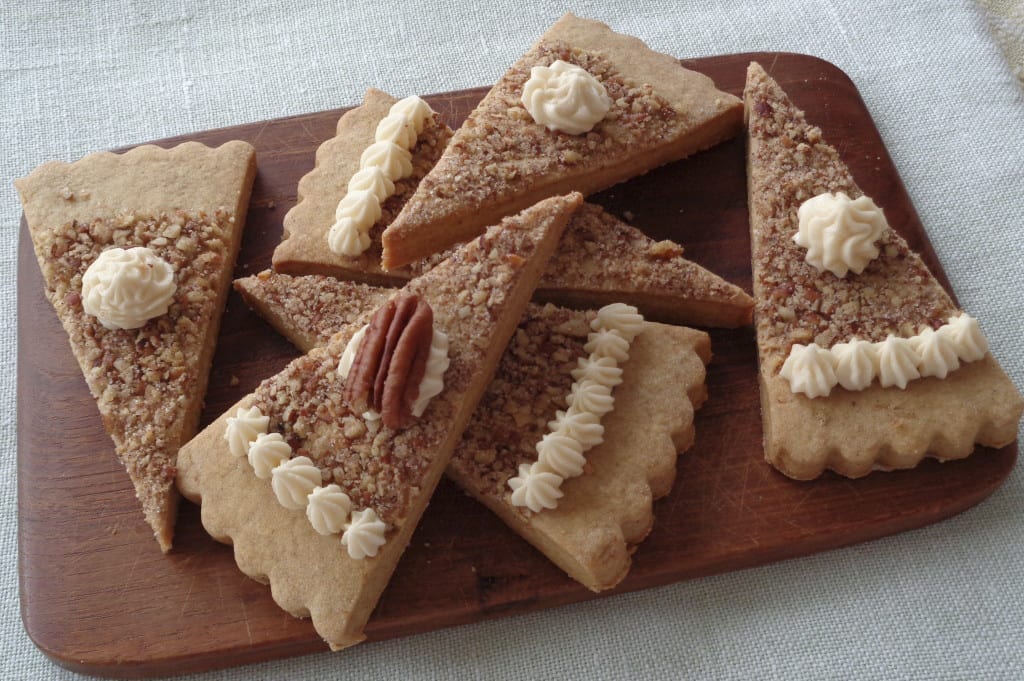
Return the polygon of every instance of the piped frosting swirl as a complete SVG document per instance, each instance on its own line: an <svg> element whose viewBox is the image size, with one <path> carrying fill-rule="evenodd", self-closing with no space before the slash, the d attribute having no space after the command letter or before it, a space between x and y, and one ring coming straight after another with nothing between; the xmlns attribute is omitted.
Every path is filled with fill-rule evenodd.
<svg viewBox="0 0 1024 681"><path fill-rule="evenodd" d="M555 473L545 470L537 463L531 464L523 463L519 465L518 476L509 479L509 486L512 490L511 499L513 505L527 508L535 513L548 509L557 508L558 501L564 494L560 489L563 479Z"/></svg>
<svg viewBox="0 0 1024 681"><path fill-rule="evenodd" d="M86 313L95 316L106 329L135 329L141 327L149 320L166 314L173 300L177 288L172 266L147 247L134 247L129 249L111 248L103 251L89 266L83 276L81 296L83 309Z"/></svg>
<svg viewBox="0 0 1024 681"><path fill-rule="evenodd" d="M330 484L325 487L316 487L308 496L308 504L306 508L307 517L315 531L322 535L330 535L342 532L348 519L352 504L348 495L336 484Z"/></svg>
<svg viewBox="0 0 1024 681"><path fill-rule="evenodd" d="M562 60L557 60L549 66L534 66L531 70L531 76L524 85L521 101L535 122L551 130L576 135L588 132L607 115L612 103L603 84L583 68Z"/></svg>
<svg viewBox="0 0 1024 681"><path fill-rule="evenodd" d="M792 393L804 393L808 398L826 397L837 384L848 390L855 391L867 389L876 379L883 388L894 387L905 389L910 382L925 377L945 378L964 363L981 360L987 354L988 344L976 319L962 312L936 330L926 326L914 337L904 339L890 334L885 341L873 343L855 338L827 349L814 345L793 344L779 374L789 382Z"/></svg>
<svg viewBox="0 0 1024 681"><path fill-rule="evenodd" d="M279 432L259 433L254 441L250 443L247 458L257 478L266 479L271 478L273 469L291 457L292 451L290 447Z"/></svg>
<svg viewBox="0 0 1024 681"><path fill-rule="evenodd" d="M805 260L820 272L827 270L839 277L845 277L849 270L860 275L867 265L880 254L876 242L889 227L882 211L870 197L862 196L852 200L844 192L820 194L804 202L798 209L798 231L793 240L800 246L807 249Z"/></svg>
<svg viewBox="0 0 1024 681"><path fill-rule="evenodd" d="M231 453L237 457L246 457L251 443L255 442L261 433L266 433L269 425L269 417L263 415L259 408L255 406L247 408L238 408L235 416L226 418L226 425L224 439L228 442Z"/></svg>
<svg viewBox="0 0 1024 681"><path fill-rule="evenodd" d="M306 508L309 495L318 487L321 481L321 472L308 456L299 456L282 462L272 470L271 484L274 492L280 504L288 509L299 510Z"/></svg>
<svg viewBox="0 0 1024 681"><path fill-rule="evenodd" d="M362 152L360 159L360 169L350 178L346 193L337 206L334 223L327 234L328 246L332 252L348 257L356 257L366 251L371 243L368 230L381 218L383 202L396 191L395 183L412 174L412 152L427 120L435 114L429 105L419 97L411 96L396 102L376 127L375 141Z"/></svg>
<svg viewBox="0 0 1024 681"><path fill-rule="evenodd" d="M517 475L508 480L513 505L527 508L533 512L556 508L563 493L560 488L563 480L584 474L586 463L585 452L603 442L604 428L600 421L602 416L614 408L613 388L622 382L622 370L617 363L628 360L630 344L643 329L643 318L634 307L617 303L601 308L591 324L592 330L584 347L589 356L578 360L577 367L570 372L574 380L567 401L568 409L556 411L556 418L548 423L549 431L536 446L538 458L533 464L521 463Z"/></svg>
<svg viewBox="0 0 1024 681"><path fill-rule="evenodd" d="M386 524L379 519L375 511L371 507L361 511L352 512L351 521L346 524L341 539L342 545L346 547L351 558L357 560L376 556L378 551L385 543Z"/></svg>

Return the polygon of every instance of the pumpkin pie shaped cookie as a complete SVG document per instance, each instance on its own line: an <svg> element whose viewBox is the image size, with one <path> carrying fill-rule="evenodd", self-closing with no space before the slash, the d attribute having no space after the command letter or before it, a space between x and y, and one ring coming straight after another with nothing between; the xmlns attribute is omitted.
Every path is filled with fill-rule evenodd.
<svg viewBox="0 0 1024 681"><path fill-rule="evenodd" d="M450 245L473 238L487 225L546 196L577 190L588 195L674 160L681 159L737 134L741 126L740 100L716 89L710 78L683 68L675 58L653 51L636 38L615 33L604 24L567 14L549 29L531 49L500 79L458 130L439 161L383 234L383 267L390 270L439 252Z"/></svg>
<svg viewBox="0 0 1024 681"><path fill-rule="evenodd" d="M327 344L290 363L279 375L269 378L180 450L178 486L186 497L202 505L203 526L216 539L233 544L236 561L244 573L271 585L273 599L291 615L311 617L315 629L336 650L363 641L363 627L388 581L488 382L568 219L582 199L576 194L548 199L495 226L428 273L412 281L377 309L344 326Z"/></svg>
<svg viewBox="0 0 1024 681"><path fill-rule="evenodd" d="M574 371L591 360L586 347L598 314L593 311L575 311L548 305L531 304L523 317L447 468L447 475L574 578L595 592L613 587L628 573L633 548L646 537L653 524L652 501L668 493L674 480L676 457L694 442L693 415L706 398L704 365L711 359L708 335L691 329L648 322L630 344L624 362L597 362L622 381L612 387L613 409L588 423L602 441L585 451L585 471L560 484L554 509L516 504L509 483L525 463L529 467L539 460L538 444L548 435L549 424L564 414L573 393ZM234 282L245 300L303 352L327 343L333 334L365 310L375 309L390 291L316 275L294 277L268 271Z"/></svg>
<svg viewBox="0 0 1024 681"><path fill-rule="evenodd" d="M944 460L967 457L978 444L997 448L1014 441L1024 401L990 353L976 321L964 314L870 198L863 195L838 153L756 62L750 65L744 94L748 133L748 182L754 289L765 452L769 462L791 478L811 479L828 469L856 478L877 469L911 468L928 455Z"/></svg>
<svg viewBox="0 0 1024 681"><path fill-rule="evenodd" d="M255 156L251 145L232 141L214 150L194 142L167 149L143 145L123 154L97 153L75 163L49 162L16 182L49 299L58 314L119 457L129 474L146 518L163 552L171 549L178 498L174 483L177 449L195 433L226 296L243 229L251 186L255 175Z"/></svg>

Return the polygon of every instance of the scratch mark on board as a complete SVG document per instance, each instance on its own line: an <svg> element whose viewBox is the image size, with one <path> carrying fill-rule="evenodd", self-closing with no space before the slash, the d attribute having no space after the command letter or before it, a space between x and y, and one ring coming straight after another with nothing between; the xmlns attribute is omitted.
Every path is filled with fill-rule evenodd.
<svg viewBox="0 0 1024 681"><path fill-rule="evenodd" d="M183 599L182 605L178 617L179 621L184 618L185 611L189 603L191 594L193 591L196 581L196 576L192 576L186 593Z"/></svg>
<svg viewBox="0 0 1024 681"><path fill-rule="evenodd" d="M245 604L244 599L240 599L239 602L242 608L243 620L245 627L248 641L251 646L254 642L249 619L247 611Z"/></svg>
<svg viewBox="0 0 1024 681"><path fill-rule="evenodd" d="M141 559L141 555L137 555L119 592L119 597L123 596L132 582L134 573L138 564Z"/></svg>

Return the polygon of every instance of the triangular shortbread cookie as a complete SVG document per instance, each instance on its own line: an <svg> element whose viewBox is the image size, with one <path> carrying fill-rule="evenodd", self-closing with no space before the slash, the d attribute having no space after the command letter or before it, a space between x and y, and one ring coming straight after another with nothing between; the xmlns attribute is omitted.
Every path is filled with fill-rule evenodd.
<svg viewBox="0 0 1024 681"><path fill-rule="evenodd" d="M683 68L674 57L652 51L636 38L615 33L604 24L567 14L549 29L531 49L500 79L458 130L440 160L383 235L383 266L389 270L418 260L478 234L487 225L546 196L576 190L590 194L674 160L681 159L737 134L741 128L740 100L716 89L708 77ZM557 60L582 68L604 88L610 108L588 133L556 132L535 121L521 100L532 68L553 65Z"/></svg>
<svg viewBox="0 0 1024 681"><path fill-rule="evenodd" d="M411 150L411 175L394 183L394 192L381 205L381 218L369 229L370 247L360 255L350 257L333 252L328 246L328 232L334 223L338 203L345 195L350 181L360 168L360 160L366 149L374 143L377 126L387 115L397 100L382 91L368 89L361 105L346 112L338 121L336 135L317 147L315 168L301 178L298 187L298 203L284 216L283 239L272 255L275 270L296 274L325 274L383 285L403 282L381 269L381 233L403 207L422 179L434 166L453 133L436 115L428 117Z"/></svg>
<svg viewBox="0 0 1024 681"><path fill-rule="evenodd" d="M577 309L596 309L610 303L621 302L636 306L648 319L678 324L731 328L750 324L754 301L741 289L684 257L683 247L671 241L655 241L637 229L623 222L596 205L585 203L571 220L536 292L535 299Z"/></svg>
<svg viewBox="0 0 1024 681"><path fill-rule="evenodd" d="M171 547L178 498L174 485L177 448L195 433L222 311L242 233L255 166L254 150L247 143L231 142L213 150L193 142L169 149L143 145L124 154L99 153L70 164L51 161L17 183L48 297L58 313L117 452L128 471L147 520L164 552ZM83 290L83 277L102 252L143 247L161 261L174 285L163 292L170 297L149 321L117 322L123 327L144 324L137 328L108 328L85 309L92 309ZM131 299L139 294L130 287L121 292Z"/></svg>
<svg viewBox="0 0 1024 681"><path fill-rule="evenodd" d="M432 309L434 343L427 342L432 364L438 331L447 335L447 368L442 374L443 386L419 418L404 427L387 426L393 367L416 365L422 342L400 351L408 335L404 331L392 346L391 326L376 327L379 315L365 335L345 380L338 375L349 343L371 316L367 314L341 329L331 342L298 359L266 381L180 450L178 485L186 497L202 504L203 525L214 538L233 544L236 561L244 573L271 584L274 601L294 616L311 616L315 628L335 650L363 641L363 627L390 577L488 382L572 211L581 203L580 194L546 200L494 227L427 274L410 282L398 296L417 296ZM284 508L282 498L305 507L306 492L287 496L296 481L292 466L310 468L325 494L346 497L334 504L352 521L322 529L311 505L304 511ZM379 419L363 409L358 377L374 378L362 361L363 345L390 358L387 373L377 374L385 396ZM265 454L284 448L284 463L262 472L273 479L261 479L255 449ZM243 428L250 409L266 440L259 449ZM233 452L241 436L249 454Z"/></svg>
<svg viewBox="0 0 1024 681"><path fill-rule="evenodd" d="M649 320L714 327L732 327L750 324L753 302L741 289L682 257L683 247L671 241L657 242L594 205L585 203L572 219L535 293L535 299L578 309L596 308L613 301L636 305ZM284 236L273 256L274 271L290 274L321 274L377 285L401 286L407 280L422 273L451 254L452 248L407 266L385 271L380 267L381 233L410 197L424 175L434 166L452 132L435 117L428 120L412 152L412 175L396 184L396 193L383 203L381 219L369 230L370 246L363 254L349 258L327 248L327 233L335 218L335 209L352 175L359 167L361 154L375 139L375 129L396 101L385 93L372 89L366 92L363 104L345 113L338 122L337 135L321 145L317 151L315 168L299 181L299 201L284 218Z"/></svg>
<svg viewBox="0 0 1024 681"><path fill-rule="evenodd" d="M465 491L482 502L571 576L596 592L615 586L628 573L632 548L646 537L653 523L651 501L668 493L674 480L676 456L694 442L693 413L705 399L704 364L711 360L708 335L687 328L650 323L632 343L620 385L614 389L614 410L603 417L604 442L586 453L587 471L563 485L564 497L557 508L534 513L511 503L508 482L522 464L537 460L535 445L543 436L546 426L562 408L572 380L569 372L582 355L594 313L533 304L528 308L446 471ZM365 310L375 309L390 291L316 275L294 277L269 271L234 282L245 300L303 352L327 343L332 335Z"/></svg>
<svg viewBox="0 0 1024 681"><path fill-rule="evenodd" d="M874 241L879 252L858 275L853 269L840 277L807 261L809 251L795 241L800 221L797 213L803 203L826 192L856 200L863 195L837 151L823 141L820 129L807 123L803 114L756 62L750 65L744 94L748 129L748 185L765 453L769 462L791 477L809 480L827 468L854 478L875 470L914 467L925 455L949 460L969 456L977 443L997 448L1014 440L1024 401L993 357L980 346L971 360L948 356L950 370L927 368L921 351L905 352L923 337L940 343L931 350L949 355L943 328L961 312L922 262L895 230L887 229ZM805 392L799 392L795 373L785 378L784 363L808 348L821 355L821 364L810 366ZM861 244L849 243L871 255L870 237ZM840 380L867 386L852 390L836 384ZM851 229L864 230L867 223L857 216ZM854 358L853 338L865 342ZM844 353L846 378L841 378L840 353ZM827 396L809 397L810 392L827 392Z"/></svg>

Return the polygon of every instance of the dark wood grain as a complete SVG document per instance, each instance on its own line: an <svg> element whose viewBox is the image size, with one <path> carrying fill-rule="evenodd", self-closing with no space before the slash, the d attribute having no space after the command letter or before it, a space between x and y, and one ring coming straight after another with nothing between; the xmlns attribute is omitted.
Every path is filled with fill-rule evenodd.
<svg viewBox="0 0 1024 681"><path fill-rule="evenodd" d="M230 548L216 543L202 531L197 507L183 504L173 553L162 556L145 523L52 309L43 297L41 279L24 225L19 249L18 480L22 619L32 640L60 665L92 674L127 677L174 674L325 650L308 622L293 619L275 606L266 587L243 576L235 567ZM1016 445L942 465L929 461L913 471L873 475L855 482L828 475L812 483L791 482L763 462L753 331L713 331L714 360L708 376L710 399L696 417L697 443L681 460L673 494L656 504L656 529L636 553L633 570L617 591L627 591L758 565L872 539L938 521L981 501L1004 480L1016 460ZM367 634L377 640L594 598L474 502L443 481L370 622ZM681 240L691 258L750 290L743 140L735 140L605 192L594 199L653 235ZM788 54L728 55L683 63L712 76L721 88L739 95L750 58L760 60L842 154L858 181L949 288L894 166L853 83L837 68L816 58ZM237 276L267 268L286 212L294 203L297 180L313 166L315 148L332 134L341 109L196 134L158 142L169 146L191 138L213 145L236 138L256 145L259 166ZM294 350L232 295L223 323L203 419L204 425L296 355ZM452 126L458 125L486 89L477 89L427 98Z"/></svg>

